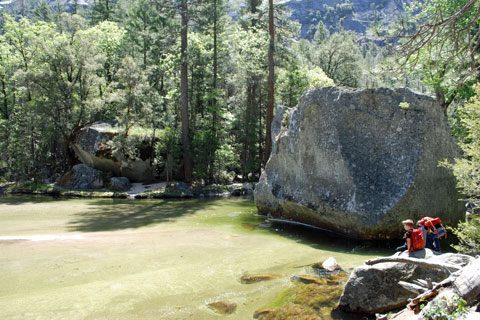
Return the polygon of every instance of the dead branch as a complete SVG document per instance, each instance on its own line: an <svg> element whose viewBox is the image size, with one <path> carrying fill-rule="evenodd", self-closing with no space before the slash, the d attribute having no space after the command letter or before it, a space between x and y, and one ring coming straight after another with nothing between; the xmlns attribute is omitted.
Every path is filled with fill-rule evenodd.
<svg viewBox="0 0 480 320"><path fill-rule="evenodd" d="M381 257L365 261L365 264L370 265L387 262L396 262L412 264L417 265L424 267L436 269L442 269L448 271L448 273L455 272L461 269L457 266L449 264L434 262L428 262L423 259L412 258L402 257Z"/></svg>

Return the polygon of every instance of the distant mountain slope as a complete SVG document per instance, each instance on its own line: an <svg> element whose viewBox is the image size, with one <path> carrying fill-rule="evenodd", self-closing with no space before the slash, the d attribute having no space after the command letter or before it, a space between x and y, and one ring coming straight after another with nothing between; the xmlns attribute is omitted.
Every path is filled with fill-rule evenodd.
<svg viewBox="0 0 480 320"><path fill-rule="evenodd" d="M388 23L393 21L403 13L403 4L413 0L275 0L275 3L283 3L292 10L292 14L291 19L299 21L301 25L301 35L304 39L313 37L314 29L320 20L332 31L337 30L340 26L347 30L352 30L362 36L367 36L367 29L373 23L379 22ZM24 0L24 3L32 8L42 1L46 1L51 7L55 7L60 4L68 9L75 3L75 0ZM18 9L23 0L0 0L0 10L2 6ZM77 0L77 5L85 7L91 6L95 0ZM247 0L227 0L232 3L236 3L243 6ZM235 15L236 11L231 11L230 14Z"/></svg>
<svg viewBox="0 0 480 320"><path fill-rule="evenodd" d="M310 30L316 26L320 20L331 30L336 30L340 26L347 30L352 30L365 37L368 28L371 24L380 21L388 23L392 21L403 13L403 5L412 0L291 0L283 2L293 11L291 19L299 21L302 26L301 30L302 36L308 38L314 36Z"/></svg>

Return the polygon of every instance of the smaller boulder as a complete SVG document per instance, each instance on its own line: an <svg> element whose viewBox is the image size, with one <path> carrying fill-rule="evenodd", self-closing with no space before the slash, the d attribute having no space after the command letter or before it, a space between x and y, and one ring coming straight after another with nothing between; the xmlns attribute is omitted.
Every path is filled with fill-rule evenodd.
<svg viewBox="0 0 480 320"><path fill-rule="evenodd" d="M94 169L84 164L79 164L74 166L71 170L64 175L62 177L57 184L58 186L72 189L77 190L98 189L104 187L104 181L106 178L106 174L99 170Z"/></svg>
<svg viewBox="0 0 480 320"><path fill-rule="evenodd" d="M109 181L107 185L108 188L112 190L119 191L126 191L130 190L132 186L128 178L124 177L112 177Z"/></svg>

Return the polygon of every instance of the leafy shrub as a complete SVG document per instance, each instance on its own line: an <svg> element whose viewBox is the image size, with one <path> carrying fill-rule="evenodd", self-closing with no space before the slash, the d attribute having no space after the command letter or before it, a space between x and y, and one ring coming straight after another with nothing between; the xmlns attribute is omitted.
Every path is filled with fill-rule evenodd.
<svg viewBox="0 0 480 320"><path fill-rule="evenodd" d="M427 320L453 320L458 319L468 312L468 308L466 306L466 301L455 294L451 299L446 299L444 296L444 301L434 301L432 305L426 308L423 313Z"/></svg>

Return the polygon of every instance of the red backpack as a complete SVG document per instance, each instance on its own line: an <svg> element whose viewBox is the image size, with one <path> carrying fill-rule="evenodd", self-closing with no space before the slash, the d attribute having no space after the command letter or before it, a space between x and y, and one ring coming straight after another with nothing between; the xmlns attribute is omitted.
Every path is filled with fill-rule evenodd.
<svg viewBox="0 0 480 320"><path fill-rule="evenodd" d="M442 224L442 222L440 218L425 217L420 220L420 224L425 227L430 228L439 236L439 238L443 237L447 238L447 234L446 230Z"/></svg>
<svg viewBox="0 0 480 320"><path fill-rule="evenodd" d="M411 238L410 236L411 241L411 245L414 251L420 250L424 248L424 244L425 244L421 229L413 229L413 227L410 231Z"/></svg>

